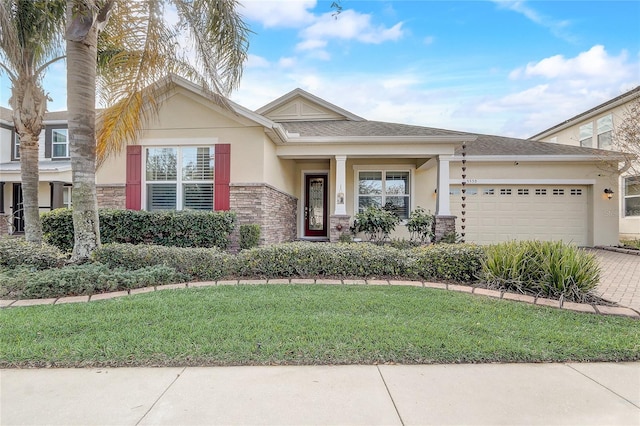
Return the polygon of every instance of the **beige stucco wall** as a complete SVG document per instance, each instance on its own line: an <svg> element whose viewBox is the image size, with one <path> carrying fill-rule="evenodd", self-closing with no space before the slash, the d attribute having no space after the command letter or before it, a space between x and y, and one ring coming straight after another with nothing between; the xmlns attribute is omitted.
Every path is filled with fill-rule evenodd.
<svg viewBox="0 0 640 426"><path fill-rule="evenodd" d="M137 143L144 146L175 146L231 144L231 183L258 183L265 182L289 194L294 191L294 163L289 160L280 160L275 154L273 143L265 134L262 126L221 108L198 95L179 88L176 93L161 107L158 117L149 123ZM105 185L126 183L126 151L121 154L108 158L97 172L97 183Z"/></svg>

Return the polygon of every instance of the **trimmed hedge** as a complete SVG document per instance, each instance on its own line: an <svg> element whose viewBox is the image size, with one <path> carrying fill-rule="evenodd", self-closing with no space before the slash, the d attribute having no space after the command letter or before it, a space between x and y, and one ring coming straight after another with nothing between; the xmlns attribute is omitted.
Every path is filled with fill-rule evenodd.
<svg viewBox="0 0 640 426"><path fill-rule="evenodd" d="M193 249L144 245L116 244L105 245L94 252L93 260L115 267L136 269L149 265L164 265L186 274L195 280L213 280L236 277L270 278L345 277L362 278L385 277L417 278L468 282L476 279L484 253L481 247L470 245L439 245L409 250L399 250L395 248L368 243L349 244L345 243L322 243L294 242L244 250L235 256L215 249Z"/></svg>
<svg viewBox="0 0 640 426"><path fill-rule="evenodd" d="M38 269L43 269L56 268L62 266L66 259L63 253L55 247L47 244L40 245L27 242L24 238L10 237L0 238L0 266L10 268L14 268L23 265Z"/></svg>
<svg viewBox="0 0 640 426"><path fill-rule="evenodd" d="M113 243L150 244L167 246L186 247L215 247L226 249L230 242L229 237L234 228L236 217L234 212L174 211L150 212L144 211L105 209L99 209L101 242L106 244ZM74 242L72 213L71 209L58 209L42 214L42 223L45 241L66 252L72 251Z"/></svg>
<svg viewBox="0 0 640 426"><path fill-rule="evenodd" d="M268 278L287 277L375 277L386 276L397 277L406 276L409 269L409 257L406 251L369 243L350 244L346 243L320 243L296 242L275 245L243 251L237 255L239 276Z"/></svg>
<svg viewBox="0 0 640 426"><path fill-rule="evenodd" d="M113 268L109 266L100 264L84 264L43 271L34 271L26 267L20 267L0 274L0 297L21 298L47 298L82 295L86 295L180 282L185 281L188 277L167 266L149 266L135 270L127 270L123 268Z"/></svg>
<svg viewBox="0 0 640 426"><path fill-rule="evenodd" d="M462 282L470 282L477 281L480 275L483 261L485 257L485 252L483 247L472 244L438 244L436 245L424 246L412 250L412 254L415 260L413 266L413 273L426 280L440 280Z"/></svg>
<svg viewBox="0 0 640 426"><path fill-rule="evenodd" d="M91 259L114 268L138 269L151 265L163 265L174 269L178 272L184 274L191 280L215 280L235 274L235 257L216 248L192 248L168 247L153 245L138 245L113 243L106 244L94 251Z"/></svg>

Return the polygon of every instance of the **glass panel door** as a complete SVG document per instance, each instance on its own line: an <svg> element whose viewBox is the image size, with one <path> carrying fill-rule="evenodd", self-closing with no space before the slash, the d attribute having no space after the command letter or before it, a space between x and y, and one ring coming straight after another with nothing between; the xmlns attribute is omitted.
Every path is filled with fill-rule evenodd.
<svg viewBox="0 0 640 426"><path fill-rule="evenodd" d="M304 231L305 236L327 236L327 175L305 175L305 196L304 219Z"/></svg>

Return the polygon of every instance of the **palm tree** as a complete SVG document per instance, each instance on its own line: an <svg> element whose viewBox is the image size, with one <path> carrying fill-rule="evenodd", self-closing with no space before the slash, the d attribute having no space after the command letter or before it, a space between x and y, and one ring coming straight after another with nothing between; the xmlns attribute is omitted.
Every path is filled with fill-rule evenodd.
<svg viewBox="0 0 640 426"><path fill-rule="evenodd" d="M40 244L42 240L42 228L39 214L38 191L39 176L38 165L39 135L44 127L43 120L46 111L48 97L42 86L42 78L49 65L64 58L64 43L65 2L61 0L0 0L0 71L4 71L8 76L12 85L9 103L12 109L15 129L20 139L20 160L26 240Z"/></svg>
<svg viewBox="0 0 640 426"><path fill-rule="evenodd" d="M239 84L248 46L248 30L237 11L237 0L152 0L129 2L113 0L67 0L67 62L69 133L73 179L73 214L75 239L72 260L83 261L100 244L95 185L95 161L122 150L126 144L135 140L147 119L157 112L169 85L157 83L164 77L178 75L200 84L212 98L223 104L225 99L217 95L226 95ZM179 21L174 24L165 21L165 2L174 6ZM104 108L98 119L100 124L96 135L95 95L97 88Z"/></svg>

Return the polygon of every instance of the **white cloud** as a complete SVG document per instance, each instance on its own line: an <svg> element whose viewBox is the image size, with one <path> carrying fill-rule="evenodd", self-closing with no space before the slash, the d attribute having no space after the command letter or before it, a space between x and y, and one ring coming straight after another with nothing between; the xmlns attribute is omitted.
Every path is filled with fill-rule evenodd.
<svg viewBox="0 0 640 426"><path fill-rule="evenodd" d="M247 68L265 68L270 66L270 65L269 61L265 58L257 55L252 54L248 54L248 58L246 63L245 66Z"/></svg>
<svg viewBox="0 0 640 426"><path fill-rule="evenodd" d="M248 20L259 22L266 28L273 28L277 27L288 28L299 28L316 20L314 14L308 11L316 6L316 0L271 0L267 1L259 0L241 0L242 7L239 10L242 16Z"/></svg>
<svg viewBox="0 0 640 426"><path fill-rule="evenodd" d="M292 57L283 57L279 59L278 64L281 68L290 68L296 65L297 61L296 58Z"/></svg>
<svg viewBox="0 0 640 426"><path fill-rule="evenodd" d="M563 78L590 77L616 79L623 75L629 74L631 71L626 63L628 58L627 52L623 51L618 57L610 56L602 45L596 45L586 52L582 52L574 58L566 58L561 55L556 55L542 60L536 63L529 63L520 73L520 75L531 77L541 77L550 79Z"/></svg>
<svg viewBox="0 0 640 426"><path fill-rule="evenodd" d="M322 49L327 46L327 41L325 40L312 39L308 39L306 40L301 42L296 45L296 50L300 51L311 50Z"/></svg>
<svg viewBox="0 0 640 426"><path fill-rule="evenodd" d="M302 30L301 34L304 40L310 40L341 39L348 40L356 40L364 43L377 44L387 41L394 41L399 39L403 36L402 21L389 28L382 25L375 26L371 21L371 15L358 13L352 10L346 10L341 13L336 20L330 12L319 16L314 24Z"/></svg>
<svg viewBox="0 0 640 426"><path fill-rule="evenodd" d="M542 15L532 8L528 6L527 2L523 0L513 1L515 0L491 0L501 8L510 10L521 14L534 23L549 29L554 36L573 42L575 37L569 33L568 29L571 24L569 20L558 20Z"/></svg>
<svg viewBox="0 0 640 426"><path fill-rule="evenodd" d="M433 36L428 36L423 39L423 43L426 45L430 45L434 43L435 41L435 37Z"/></svg>

